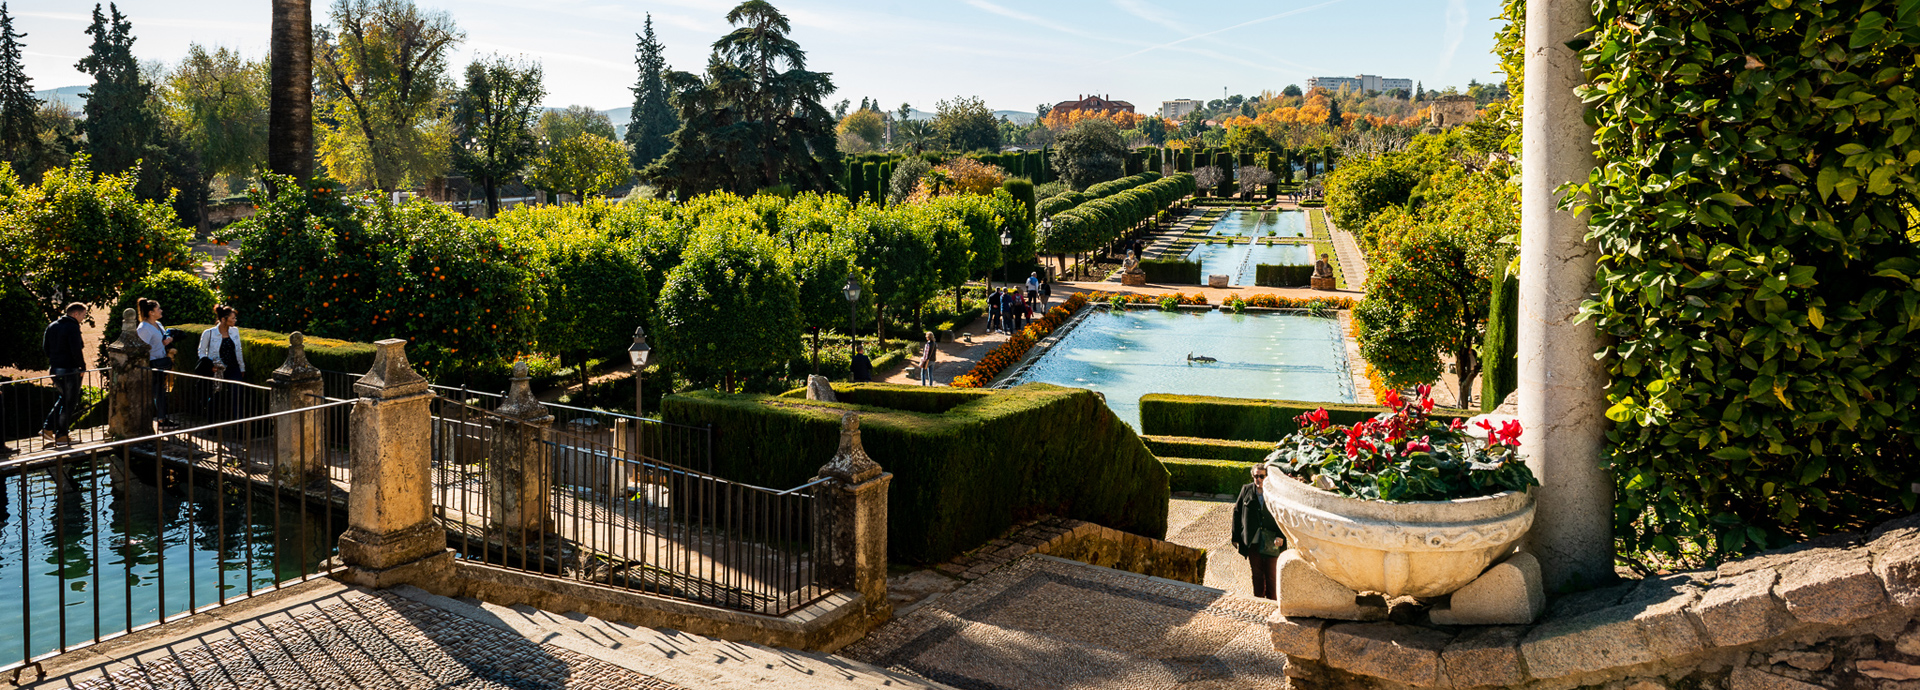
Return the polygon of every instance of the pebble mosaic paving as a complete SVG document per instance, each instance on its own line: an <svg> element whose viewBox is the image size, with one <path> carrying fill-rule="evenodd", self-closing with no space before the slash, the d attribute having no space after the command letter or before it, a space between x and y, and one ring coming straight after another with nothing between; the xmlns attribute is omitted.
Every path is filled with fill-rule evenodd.
<svg viewBox="0 0 1920 690"><path fill-rule="evenodd" d="M243 626L234 633L179 644L166 656L80 684L78 690L271 688L278 690L353 688L382 689L540 690L555 689L683 690L675 685L563 649L538 644L509 632L392 594L349 592L331 603L261 624Z"/></svg>
<svg viewBox="0 0 1920 690"><path fill-rule="evenodd" d="M1279 689L1286 686L1284 657L1274 653L1266 621L1275 608L1272 602L1232 596L1213 590L1039 556L1026 556L887 625L840 653L850 658L917 675L963 690L1031 690L1113 688Z"/></svg>

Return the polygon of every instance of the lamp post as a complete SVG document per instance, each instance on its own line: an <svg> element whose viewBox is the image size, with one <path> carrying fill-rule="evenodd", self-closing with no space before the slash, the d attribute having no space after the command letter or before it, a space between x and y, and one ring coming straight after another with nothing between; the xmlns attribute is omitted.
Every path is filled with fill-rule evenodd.
<svg viewBox="0 0 1920 690"><path fill-rule="evenodd" d="M635 382L635 392L636 398L635 417L643 417L643 370L650 356L651 348L646 339L643 327L637 327L633 337L633 342L628 349L629 356Z"/></svg>
<svg viewBox="0 0 1920 690"><path fill-rule="evenodd" d="M857 342L856 325L856 319L857 305L861 295L861 286L855 275L850 273L843 288L843 294L849 303L849 330L850 352L853 344Z"/></svg>
<svg viewBox="0 0 1920 690"><path fill-rule="evenodd" d="M1040 222L1040 229L1043 236L1050 234L1052 226L1052 221L1050 215L1044 215Z"/></svg>
<svg viewBox="0 0 1920 690"><path fill-rule="evenodd" d="M1009 229L1004 229L1000 236L1000 243L1002 250L1001 260L1003 272L1003 278L1007 277L1005 270L1007 262L1006 253L1012 242L1012 237ZM989 292L992 292L992 286L989 278L988 284Z"/></svg>

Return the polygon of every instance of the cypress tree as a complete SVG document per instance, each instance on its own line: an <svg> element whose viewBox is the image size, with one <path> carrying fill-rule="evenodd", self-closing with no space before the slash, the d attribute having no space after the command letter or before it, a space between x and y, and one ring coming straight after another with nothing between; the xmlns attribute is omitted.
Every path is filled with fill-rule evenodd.
<svg viewBox="0 0 1920 690"><path fill-rule="evenodd" d="M664 47L656 38L649 13L646 18L644 32L640 35L635 62L639 70L637 83L631 90L635 98L625 139L629 143L634 169L642 169L669 150L672 144L668 137L681 125L668 99L663 77L668 68L664 59Z"/></svg>
<svg viewBox="0 0 1920 690"><path fill-rule="evenodd" d="M38 128L38 112L41 102L34 96L30 78L25 74L22 62L22 47L19 39L26 35L15 32L7 5L0 2L0 159L11 164L16 172L26 174L31 164L37 160L40 147Z"/></svg>
<svg viewBox="0 0 1920 690"><path fill-rule="evenodd" d="M93 76L95 82L87 95L84 107L85 121L82 125L94 170L105 173L119 173L131 167L141 158L149 158L150 138L159 128L158 118L150 106L152 86L142 80L131 47L134 40L129 21L110 3L108 15L96 3L91 24L85 33L93 36L90 53L76 64L77 69Z"/></svg>
<svg viewBox="0 0 1920 690"><path fill-rule="evenodd" d="M1337 130L1343 126L1343 119L1339 104L1337 99L1331 98L1328 101L1329 113L1327 121L1328 126Z"/></svg>

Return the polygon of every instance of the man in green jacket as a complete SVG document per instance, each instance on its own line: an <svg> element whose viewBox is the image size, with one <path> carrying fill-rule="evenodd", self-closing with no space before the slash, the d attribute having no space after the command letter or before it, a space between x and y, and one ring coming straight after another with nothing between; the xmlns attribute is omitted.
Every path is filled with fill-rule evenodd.
<svg viewBox="0 0 1920 690"><path fill-rule="evenodd" d="M1242 487L1235 505L1232 526L1232 542L1240 554L1248 559L1251 569L1254 597L1276 599L1276 564L1284 542L1281 531L1265 504L1262 487L1270 467L1264 464L1256 464L1251 468L1252 482Z"/></svg>

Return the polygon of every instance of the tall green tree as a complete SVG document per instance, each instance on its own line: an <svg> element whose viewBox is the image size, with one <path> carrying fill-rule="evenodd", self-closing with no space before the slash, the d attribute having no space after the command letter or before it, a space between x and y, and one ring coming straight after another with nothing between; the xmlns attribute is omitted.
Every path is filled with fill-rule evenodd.
<svg viewBox="0 0 1920 690"><path fill-rule="evenodd" d="M484 189L489 218L499 214L499 187L503 182L513 179L539 151L533 132L534 114L545 95L542 66L494 54L491 58L475 60L466 67L465 84L456 101L454 113L454 164Z"/></svg>
<svg viewBox="0 0 1920 690"><path fill-rule="evenodd" d="M704 76L675 71L665 78L683 125L673 135L673 148L642 172L642 177L655 185L676 190L683 199L713 189L745 194L783 183L798 191L835 191L841 167L833 117L821 101L834 90L830 75L805 70L805 52L786 35L791 29L788 19L765 0L749 0L732 9L726 18L736 29L716 42Z"/></svg>
<svg viewBox="0 0 1920 690"><path fill-rule="evenodd" d="M24 72L21 39L26 35L15 31L7 5L0 2L0 159L12 165L16 171L23 171L38 157L41 150L39 112L42 103L34 96L30 78Z"/></svg>
<svg viewBox="0 0 1920 690"><path fill-rule="evenodd" d="M347 184L391 191L441 175L447 168L452 132L442 107L454 89L448 74L447 56L465 37L445 11L422 11L409 0L337 0L331 9L332 27L316 31L316 61L323 115L319 150L329 175Z"/></svg>
<svg viewBox="0 0 1920 690"><path fill-rule="evenodd" d="M1088 118L1072 125L1057 141L1052 165L1060 177L1076 190L1084 189L1092 184L1117 179L1122 176L1127 152L1116 125L1106 118Z"/></svg>
<svg viewBox="0 0 1920 690"><path fill-rule="evenodd" d="M203 185L215 175L228 176L236 188L265 163L268 133L268 67L265 61L244 59L238 52L223 47L210 52L197 43L191 45L185 58L163 83L164 113L170 124L198 154Z"/></svg>
<svg viewBox="0 0 1920 690"><path fill-rule="evenodd" d="M973 151L977 150L998 151L1002 140L998 121L992 110L981 99L977 97L957 97L951 101L944 100L936 102L936 113L933 120L933 127L948 148L959 151Z"/></svg>
<svg viewBox="0 0 1920 690"><path fill-rule="evenodd" d="M584 203L588 196L627 182L632 174L627 150L622 143L596 133L583 132L547 148L531 165L527 182L538 188L573 194L579 203Z"/></svg>
<svg viewBox="0 0 1920 690"><path fill-rule="evenodd" d="M535 135L543 150L573 139L582 134L591 134L610 139L616 139L616 132L608 116L586 105L572 105L562 109L545 111L540 117L535 131Z"/></svg>
<svg viewBox="0 0 1920 690"><path fill-rule="evenodd" d="M772 237L740 227L708 227L692 236L681 264L669 272L659 300L660 310L655 335L667 363L696 382L709 383L725 377L729 389L735 374L772 369L799 355L802 327L798 288L781 257L783 251Z"/></svg>
<svg viewBox="0 0 1920 690"><path fill-rule="evenodd" d="M642 169L665 154L672 147L670 137L680 124L674 112L663 76L668 70L664 55L664 46L659 42L653 29L650 13L646 17L644 32L640 35L635 62L639 72L637 84L631 89L635 99L631 111L631 118L625 138L632 152L632 164L635 169Z"/></svg>
<svg viewBox="0 0 1920 690"><path fill-rule="evenodd" d="M269 137L267 163L270 172L288 176L304 185L311 178L315 156L313 136L313 77L312 64L313 36L311 18L312 0L271 0Z"/></svg>
<svg viewBox="0 0 1920 690"><path fill-rule="evenodd" d="M151 106L152 85L143 78L131 48L135 38L131 32L131 22L111 3L104 14L97 3L85 33L93 37L89 54L76 64L77 69L92 76L95 80L86 96L82 128L94 170L110 174L125 171L153 153L150 148L160 120Z"/></svg>

